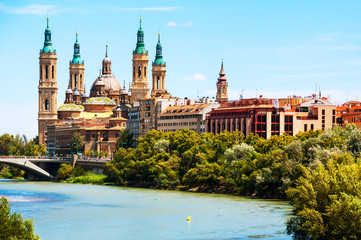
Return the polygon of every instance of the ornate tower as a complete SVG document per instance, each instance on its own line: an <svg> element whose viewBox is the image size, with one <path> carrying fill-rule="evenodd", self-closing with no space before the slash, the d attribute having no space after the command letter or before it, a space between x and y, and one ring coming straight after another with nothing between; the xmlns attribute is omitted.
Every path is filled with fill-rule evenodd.
<svg viewBox="0 0 361 240"><path fill-rule="evenodd" d="M40 70L39 77L39 84L38 89L39 97L38 120L38 130L39 144L47 144L47 135L46 137L47 125L53 124L57 122L57 81L56 74L57 62L57 58L55 49L53 49L51 38L51 31L49 27L49 20L47 17L47 27L45 30L45 36L44 47L40 50L39 63Z"/></svg>
<svg viewBox="0 0 361 240"><path fill-rule="evenodd" d="M77 88L80 93L84 93L84 61L81 60L80 51L80 45L78 41L78 33L76 33L76 41L74 44L74 50L73 59L70 61L69 66L69 83L68 88L70 88L74 93Z"/></svg>
<svg viewBox="0 0 361 240"><path fill-rule="evenodd" d="M223 64L223 60L222 62L221 69L219 75L221 76L218 78L217 85L217 89L216 100L219 102L223 102L228 101L228 94L227 90L228 86L227 79L225 76L226 75L224 71Z"/></svg>
<svg viewBox="0 0 361 240"><path fill-rule="evenodd" d="M144 46L144 33L141 26L141 18L140 21L140 26L137 35L137 41L136 48L133 52L133 78L131 86L132 98L133 101L138 101L143 98L147 98L149 94L149 90L148 75L148 52Z"/></svg>
<svg viewBox="0 0 361 240"><path fill-rule="evenodd" d="M152 87L151 96L154 97L163 96L167 94L165 87L166 63L163 61L162 50L162 46L160 42L160 33L158 33L158 42L156 48L156 53L155 60L152 64Z"/></svg>

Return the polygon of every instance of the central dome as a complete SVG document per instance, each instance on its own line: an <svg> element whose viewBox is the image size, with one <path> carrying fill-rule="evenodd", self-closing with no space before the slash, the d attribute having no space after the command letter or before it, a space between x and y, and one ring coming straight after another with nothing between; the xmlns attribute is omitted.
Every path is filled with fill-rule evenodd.
<svg viewBox="0 0 361 240"><path fill-rule="evenodd" d="M121 85L117 79L112 75L101 75L94 81L91 89L94 90L95 90L96 83L99 81L103 81L105 85L104 90L106 91L113 90L117 91L122 90Z"/></svg>

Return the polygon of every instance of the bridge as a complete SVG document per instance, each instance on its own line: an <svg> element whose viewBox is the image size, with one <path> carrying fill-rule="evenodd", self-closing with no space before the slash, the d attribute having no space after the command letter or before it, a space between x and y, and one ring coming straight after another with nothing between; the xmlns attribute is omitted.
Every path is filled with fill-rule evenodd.
<svg viewBox="0 0 361 240"><path fill-rule="evenodd" d="M29 156L0 156L0 163L15 167L25 171L26 172L31 174L36 177L43 179L53 180L55 177L46 169L49 164L57 164L56 171L60 165L60 164L65 163L74 165L77 164L83 166L89 167L90 166L100 168L104 167L106 162L110 161L110 159L102 159L84 158L76 159L68 157L62 158L37 157Z"/></svg>

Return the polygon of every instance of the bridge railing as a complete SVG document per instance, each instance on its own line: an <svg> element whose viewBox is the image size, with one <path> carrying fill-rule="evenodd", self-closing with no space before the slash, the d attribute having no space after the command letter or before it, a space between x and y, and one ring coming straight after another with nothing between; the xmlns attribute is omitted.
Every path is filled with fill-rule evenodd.
<svg viewBox="0 0 361 240"><path fill-rule="evenodd" d="M44 159L50 160L48 159L57 160L71 160L71 157L60 157L34 156L0 156L0 159L42 159L46 160ZM111 161L112 159L113 158L105 157L94 157L82 156L78 158L78 160L83 161L90 161L92 162L97 161L102 162L107 161Z"/></svg>
<svg viewBox="0 0 361 240"><path fill-rule="evenodd" d="M69 160L72 158L68 157L57 157L41 156L13 156L9 155L11 156L0 156L0 158L5 159L52 159L65 160Z"/></svg>

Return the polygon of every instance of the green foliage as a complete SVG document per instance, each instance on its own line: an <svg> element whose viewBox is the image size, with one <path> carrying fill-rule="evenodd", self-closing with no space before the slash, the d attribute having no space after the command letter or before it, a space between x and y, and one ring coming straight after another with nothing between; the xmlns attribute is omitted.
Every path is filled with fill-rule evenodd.
<svg viewBox="0 0 361 240"><path fill-rule="evenodd" d="M57 172L57 176L58 180L65 180L70 177L73 170L73 167L71 165L67 164L61 164L60 167Z"/></svg>
<svg viewBox="0 0 361 240"><path fill-rule="evenodd" d="M133 136L134 136L133 132L129 131L129 129L122 129L124 130L120 130L118 137L116 141L116 146L115 144L116 149L119 149L120 147L125 148L131 148L133 147L135 142L134 141Z"/></svg>
<svg viewBox="0 0 361 240"><path fill-rule="evenodd" d="M70 146L72 153L74 153L83 152L85 148L85 145L82 137L80 133L78 132L74 132L72 136L72 140Z"/></svg>
<svg viewBox="0 0 361 240"><path fill-rule="evenodd" d="M345 161L340 163L331 159L324 165L320 165L312 171L308 170L305 176L298 179L295 188L291 188L286 191L294 208L295 217L288 221L287 226L287 230L289 234L294 234L295 239L329 239L333 240L340 239L361 239L361 164L359 163Z"/></svg>
<svg viewBox="0 0 361 240"><path fill-rule="evenodd" d="M91 172L88 172L83 175L78 176L69 178L66 181L69 183L76 183L87 184L91 184L102 185L105 181L107 177L106 175L98 175Z"/></svg>
<svg viewBox="0 0 361 240"><path fill-rule="evenodd" d="M34 233L34 225L32 219L23 219L20 213L10 213L11 206L5 197L0 198L0 239L7 240L19 239L26 240L35 240L40 239L39 236Z"/></svg>

